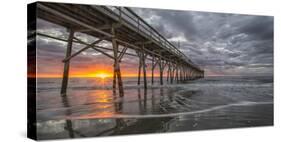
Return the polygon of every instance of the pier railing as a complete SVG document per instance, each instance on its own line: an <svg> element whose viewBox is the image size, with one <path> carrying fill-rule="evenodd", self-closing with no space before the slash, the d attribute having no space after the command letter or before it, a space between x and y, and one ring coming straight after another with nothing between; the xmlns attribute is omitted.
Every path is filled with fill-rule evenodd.
<svg viewBox="0 0 281 142"><path fill-rule="evenodd" d="M200 69L198 66L193 63L192 63L190 59L176 47L163 36L155 29L151 26L134 12L130 9L125 7L107 6L101 6L103 7L98 6L98 9L104 12L110 13L108 14L110 15L114 14L116 18L117 16L120 23L122 23L126 22L126 24L128 24L140 33L144 33L146 37L160 45L164 50L167 50L173 54L189 64L194 67L198 69Z"/></svg>

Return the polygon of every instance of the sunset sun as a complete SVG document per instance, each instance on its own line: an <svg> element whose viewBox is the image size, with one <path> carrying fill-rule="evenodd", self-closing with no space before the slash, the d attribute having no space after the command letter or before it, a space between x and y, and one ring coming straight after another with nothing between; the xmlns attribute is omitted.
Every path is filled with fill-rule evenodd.
<svg viewBox="0 0 281 142"><path fill-rule="evenodd" d="M97 77L103 79L110 76L108 75L110 74L104 73L99 73L94 76Z"/></svg>
<svg viewBox="0 0 281 142"><path fill-rule="evenodd" d="M112 76L111 73L105 70L101 70L103 71L98 71L91 74L89 76L98 78L103 79L107 78Z"/></svg>

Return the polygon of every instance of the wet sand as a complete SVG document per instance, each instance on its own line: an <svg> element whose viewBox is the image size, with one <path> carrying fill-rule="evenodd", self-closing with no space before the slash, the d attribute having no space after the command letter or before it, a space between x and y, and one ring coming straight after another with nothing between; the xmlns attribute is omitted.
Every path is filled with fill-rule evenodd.
<svg viewBox="0 0 281 142"><path fill-rule="evenodd" d="M47 88L42 87L37 97L37 127L38 139L49 139L70 138L102 136L109 136L129 134L138 134L168 132L232 128L263 126L273 126L273 84L271 78L234 78L230 78L226 79L222 78L210 78L174 85L154 86L145 91L140 87L127 85L125 88L125 97L121 98L109 88L93 88L85 86L81 87L74 86L69 88L69 92L67 97L62 97L58 94L59 89ZM45 85L48 87L55 81L44 81L49 82ZM83 80L83 82L88 83L88 81ZM127 84L132 84L129 80Z"/></svg>

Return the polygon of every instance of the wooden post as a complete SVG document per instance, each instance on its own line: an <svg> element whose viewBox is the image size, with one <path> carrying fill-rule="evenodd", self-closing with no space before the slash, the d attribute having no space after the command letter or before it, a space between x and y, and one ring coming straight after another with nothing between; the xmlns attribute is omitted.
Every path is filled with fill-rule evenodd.
<svg viewBox="0 0 281 142"><path fill-rule="evenodd" d="M142 59L140 58L142 58L140 53L137 51L137 55L139 56L139 62L138 75L138 85L140 85L140 79L141 71L142 63Z"/></svg>
<svg viewBox="0 0 281 142"><path fill-rule="evenodd" d="M143 101L144 106L142 107L145 109L143 109L146 113L147 109L147 89L145 87L144 92L144 101L143 99L144 103Z"/></svg>
<svg viewBox="0 0 281 142"><path fill-rule="evenodd" d="M160 85L163 85L163 70L161 68L160 73Z"/></svg>
<svg viewBox="0 0 281 142"><path fill-rule="evenodd" d="M171 83L173 83L175 76L175 65L173 64L171 76Z"/></svg>
<svg viewBox="0 0 281 142"><path fill-rule="evenodd" d="M182 80L182 70L180 65L179 67L179 82L183 81Z"/></svg>
<svg viewBox="0 0 281 142"><path fill-rule="evenodd" d="M188 80L188 67L186 67L186 80Z"/></svg>
<svg viewBox="0 0 281 142"><path fill-rule="evenodd" d="M191 70L190 75L191 80L193 80L193 70Z"/></svg>
<svg viewBox="0 0 281 142"><path fill-rule="evenodd" d="M183 65L182 68L182 81L185 81L185 70Z"/></svg>
<svg viewBox="0 0 281 142"><path fill-rule="evenodd" d="M187 80L190 80L190 69L188 67L187 72Z"/></svg>
<svg viewBox="0 0 281 142"><path fill-rule="evenodd" d="M179 80L181 83L182 79L182 69L180 65L179 67Z"/></svg>
<svg viewBox="0 0 281 142"><path fill-rule="evenodd" d="M69 60L65 62L64 65L63 79L62 81L61 94L62 96L66 96L66 92L68 83L69 71L70 64L70 60ZM71 29L70 28L68 40L66 53L65 57L67 58L67 57L71 56L72 48L72 44L74 35L74 31Z"/></svg>
<svg viewBox="0 0 281 142"><path fill-rule="evenodd" d="M172 85L173 81L173 77L174 71L174 66L172 65L170 73L170 82Z"/></svg>
<svg viewBox="0 0 281 142"><path fill-rule="evenodd" d="M183 81L187 80L186 79L185 72L186 74L185 70L185 66L183 66Z"/></svg>
<svg viewBox="0 0 281 142"><path fill-rule="evenodd" d="M167 83L169 82L170 74L171 67L170 66L170 61L168 64L167 77L166 76L167 80L166 79Z"/></svg>
<svg viewBox="0 0 281 142"><path fill-rule="evenodd" d="M164 67L162 59L160 58L159 64L160 78L160 85L163 85L163 71Z"/></svg>
<svg viewBox="0 0 281 142"><path fill-rule="evenodd" d="M188 71L189 73L188 69L188 65L186 68L186 80L188 80Z"/></svg>
<svg viewBox="0 0 281 142"><path fill-rule="evenodd" d="M119 96L122 97L124 96L124 93L122 80L120 68L118 57L118 45L116 41L115 36L116 36L115 33L113 26L111 28L112 36L113 34L112 42L114 57L114 71L116 74L118 82ZM117 83L115 82L117 81L113 82L113 83Z"/></svg>
<svg viewBox="0 0 281 142"><path fill-rule="evenodd" d="M144 86L145 92L147 88L147 84L146 71L145 57L146 58L143 48L144 50L144 43L142 46L142 60L143 74Z"/></svg>
<svg viewBox="0 0 281 142"><path fill-rule="evenodd" d="M182 74L182 81L184 81L184 68L185 67L181 66Z"/></svg>
<svg viewBox="0 0 281 142"><path fill-rule="evenodd" d="M120 98L121 97L125 96L124 95L123 84L121 75L120 66L118 63L117 75L118 81L118 86Z"/></svg>
<svg viewBox="0 0 281 142"><path fill-rule="evenodd" d="M191 81L192 79L192 69L190 69L189 78Z"/></svg>
<svg viewBox="0 0 281 142"><path fill-rule="evenodd" d="M152 72L151 79L151 83L153 86L154 80L154 71L155 65L154 66L155 58L153 55L152 60L152 70L151 74Z"/></svg>
<svg viewBox="0 0 281 142"><path fill-rule="evenodd" d="M189 67L188 72L188 80L192 79L191 78L191 69Z"/></svg>
<svg viewBox="0 0 281 142"><path fill-rule="evenodd" d="M190 71L190 80L192 80L192 68Z"/></svg>
<svg viewBox="0 0 281 142"><path fill-rule="evenodd" d="M113 91L116 91L116 75L115 66L116 66L114 61L113 68ZM114 60L115 60L115 59L114 58Z"/></svg>
<svg viewBox="0 0 281 142"><path fill-rule="evenodd" d="M178 63L176 66L176 79L178 84L179 80L179 75L178 72L179 74L178 69Z"/></svg>
<svg viewBox="0 0 281 142"><path fill-rule="evenodd" d="M183 66L183 81L187 80L186 79L185 72L186 74L185 70L185 66Z"/></svg>
<svg viewBox="0 0 281 142"><path fill-rule="evenodd" d="M187 82L188 78L188 67L186 65L185 72L185 79Z"/></svg>

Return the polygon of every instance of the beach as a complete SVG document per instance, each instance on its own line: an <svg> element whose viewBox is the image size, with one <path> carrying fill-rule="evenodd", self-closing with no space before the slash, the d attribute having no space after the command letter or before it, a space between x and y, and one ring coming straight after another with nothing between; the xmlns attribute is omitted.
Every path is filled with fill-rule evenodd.
<svg viewBox="0 0 281 142"><path fill-rule="evenodd" d="M61 97L60 92L61 78L37 78L37 94L36 98L37 108L37 133L39 139L72 138L82 137L105 136L128 134L137 134L167 132L199 130L226 128L232 128L258 126L273 126L273 76L214 76L196 80L172 84L165 82L163 86L159 85L157 77L154 85L149 84L147 90L144 90L142 85L138 86L136 78L124 78L124 97L118 96L118 91L114 92L112 89L112 80L109 78L70 78L66 97Z"/></svg>

